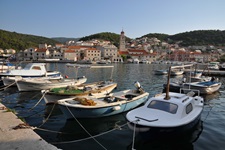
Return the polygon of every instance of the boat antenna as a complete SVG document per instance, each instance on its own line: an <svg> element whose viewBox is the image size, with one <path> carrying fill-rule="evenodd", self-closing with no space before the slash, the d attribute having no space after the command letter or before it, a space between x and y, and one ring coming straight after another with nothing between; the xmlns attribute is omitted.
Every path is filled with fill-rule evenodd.
<svg viewBox="0 0 225 150"><path fill-rule="evenodd" d="M166 91L166 95L164 99L167 100L171 99L170 98L169 94L169 90L170 78L171 66L169 68L167 82Z"/></svg>

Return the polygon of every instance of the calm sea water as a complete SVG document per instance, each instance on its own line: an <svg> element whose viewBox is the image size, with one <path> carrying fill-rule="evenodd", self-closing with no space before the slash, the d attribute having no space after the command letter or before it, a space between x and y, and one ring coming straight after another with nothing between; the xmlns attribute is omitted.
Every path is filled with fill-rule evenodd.
<svg viewBox="0 0 225 150"><path fill-rule="evenodd" d="M223 84L219 92L204 97L205 101L204 109L202 115L201 120L197 126L190 131L178 136L172 135L169 137L155 137L148 139L143 138L140 134L136 133L133 139L133 131L128 128L125 113L109 117L93 119L66 120L57 105L47 105L47 107L42 99L36 107L34 107L43 95L39 92L18 92L17 87L10 87L3 91L0 91L1 102L8 107L15 110L17 114L32 126L37 127L35 131L44 139L48 142L53 144L59 148L66 150L73 149L80 150L84 150L88 149L97 150L105 149L110 150L131 150L132 147L138 150L145 149L159 150L164 149L183 149L190 150L194 149L199 150L213 149L222 150L225 146L225 110L225 90L224 85L225 81L225 77L219 77L219 79ZM159 69L165 69L169 66L154 64L113 64L114 66L113 73L111 69L78 69L78 76L86 76L89 82L91 82L110 79L111 73L114 80L119 85L115 91L118 91L130 88L134 88L134 82L139 81L145 90L150 93L150 97L163 91L163 85L167 80L167 76L154 75L154 70ZM62 63L58 64L50 63L52 64L47 64L48 70L58 70L72 78L76 76L74 68L68 68ZM176 78L181 78L181 76Z"/></svg>

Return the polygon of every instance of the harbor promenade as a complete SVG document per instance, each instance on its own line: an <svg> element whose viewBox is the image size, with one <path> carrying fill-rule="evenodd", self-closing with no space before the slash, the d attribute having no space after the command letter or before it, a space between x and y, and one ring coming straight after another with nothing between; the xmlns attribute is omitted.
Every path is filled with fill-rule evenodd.
<svg viewBox="0 0 225 150"><path fill-rule="evenodd" d="M7 109L4 105L0 103L0 149L3 150L59 150L58 148L48 143L32 130L30 126L27 125L22 121L13 113Z"/></svg>

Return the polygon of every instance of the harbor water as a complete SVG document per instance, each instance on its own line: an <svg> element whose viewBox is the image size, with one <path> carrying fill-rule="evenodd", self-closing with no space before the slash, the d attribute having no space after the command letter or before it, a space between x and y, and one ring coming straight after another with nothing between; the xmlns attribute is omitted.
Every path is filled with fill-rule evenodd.
<svg viewBox="0 0 225 150"><path fill-rule="evenodd" d="M43 94L39 91L31 92L19 92L16 87L10 87L0 91L0 102L15 112L17 116L26 121L31 126L36 127L35 132L40 135L43 139L61 149L68 150L72 149L81 150L88 150L86 149L97 150L105 149L110 150L129 150L133 149L140 150L145 149L160 150L164 149L168 150L172 149L199 150L211 150L215 149L219 150L223 150L225 146L225 94L225 77L218 77L222 84L220 91L213 94L204 96L205 103L200 122L199 122L195 128L178 136L172 135L168 137L158 137L144 138L139 133L135 133L128 127L126 117L126 112L121 114L108 117L88 119L79 119L75 118L67 121L57 105L46 105L42 98ZM113 91L117 91L134 88L134 82L139 81L144 90L150 93L150 97L163 91L163 86L167 81L167 76L163 75L155 75L153 70L160 69L167 69L169 65L161 64L112 64L114 68L95 69L85 68L79 68L77 72L74 68L66 67L65 63L48 63L47 66L48 70L57 70L70 77L83 76L87 77L87 82L92 82L106 80L111 78L118 83L118 87ZM182 78L182 76L172 77L175 78Z"/></svg>

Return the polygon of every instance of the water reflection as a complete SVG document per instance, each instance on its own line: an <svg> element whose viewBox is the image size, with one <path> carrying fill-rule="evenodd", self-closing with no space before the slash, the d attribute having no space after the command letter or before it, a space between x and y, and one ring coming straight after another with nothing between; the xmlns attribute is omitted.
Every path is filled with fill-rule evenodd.
<svg viewBox="0 0 225 150"><path fill-rule="evenodd" d="M101 134L102 134L111 130L122 130L122 126L127 124L126 123L125 113L121 114L108 117L99 118L79 119L77 120L73 119L67 120L65 124L60 130L61 132L73 134L70 136L61 134L60 133L58 137L60 141L70 141L85 138L90 137L90 135L95 136Z"/></svg>
<svg viewBox="0 0 225 150"><path fill-rule="evenodd" d="M165 136L165 134L152 137L149 134L149 137L144 137L140 135L141 134L136 135L134 143L131 143L128 147L127 149L129 150L133 148L137 150L145 150L149 149L154 150L173 150L177 149L193 150L194 148L193 143L198 139L202 132L203 128L203 122L200 120L197 125L192 128L191 130L174 135L175 134L169 134Z"/></svg>

